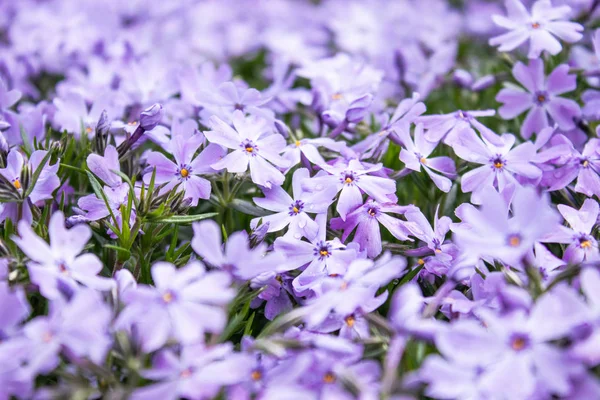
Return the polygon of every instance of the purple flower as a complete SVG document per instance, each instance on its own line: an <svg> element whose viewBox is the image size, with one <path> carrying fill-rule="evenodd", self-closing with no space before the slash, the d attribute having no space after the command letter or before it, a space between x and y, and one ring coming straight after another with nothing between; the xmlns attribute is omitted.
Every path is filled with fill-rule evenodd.
<svg viewBox="0 0 600 400"><path fill-rule="evenodd" d="M439 189L446 193L450 191L452 184L450 178L456 177L456 168L453 160L449 157L442 156L438 157L428 158L435 148L438 143L429 141L425 138L423 126L421 123L416 125L414 133L414 142L410 135L409 131L401 130L397 132L399 138L403 145L399 157L409 170L420 171L422 167ZM441 172L440 174L433 171Z"/></svg>
<svg viewBox="0 0 600 400"><path fill-rule="evenodd" d="M245 231L233 232L228 238L226 245L222 245L221 230L218 224L212 220L206 220L193 224L194 236L190 244L194 251L201 256L206 263L227 272L235 278L243 281L251 279L265 272L271 272L275 270L280 259L278 255L271 253L265 255L268 246L263 242L254 248L250 248L248 236Z"/></svg>
<svg viewBox="0 0 600 400"><path fill-rule="evenodd" d="M569 75L569 66L565 64L557 66L546 79L544 75L544 62L540 59L530 60L528 67L519 61L513 68L512 73L515 78L526 90L514 88L504 88L498 93L496 100L503 104L499 110L500 116L505 119L512 119L529 109L529 111L521 127L521 136L526 139L530 138L533 133L539 134L541 130L549 126L548 114L561 130L573 129L575 125L574 119L581 115L581 110L578 104L573 100L563 98L558 96L576 89L576 75Z"/></svg>
<svg viewBox="0 0 600 400"><path fill-rule="evenodd" d="M339 152L346 148L346 142L337 142L329 138L315 138L313 139L304 139L296 140L294 143L287 145L283 152L283 157L289 161L289 166L290 168L300 163L303 158L307 159L312 164L320 166L326 163L319 151L318 152L318 147L323 147L330 151Z"/></svg>
<svg viewBox="0 0 600 400"><path fill-rule="evenodd" d="M202 399L215 397L223 386L236 384L252 376L252 360L249 355L234 353L230 342L210 347L200 344L183 347L179 355L171 350L165 350L157 354L153 359L152 369L144 370L140 373L144 378L158 382L136 390L130 398L136 400L158 399L165 400L175 400L181 398Z"/></svg>
<svg viewBox="0 0 600 400"><path fill-rule="evenodd" d="M112 188L116 187L122 184L122 178L112 171L120 171L119 155L115 147L109 144L106 148L103 156L93 153L87 157L86 162L89 169L92 172L105 183Z"/></svg>
<svg viewBox="0 0 600 400"><path fill-rule="evenodd" d="M325 201L330 195L330 188L335 187L336 191L340 193L336 209L344 221L348 213L363 203L362 192L364 192L379 202L384 203L396 200L396 185L393 180L379 176L370 175L376 172L380 173L382 169L382 165L378 164L367 166L354 158L347 163L341 162L332 166L326 164L321 166L330 175L317 176L305 181L302 188L311 192L316 192L321 194L321 199L314 197L315 201Z"/></svg>
<svg viewBox="0 0 600 400"><path fill-rule="evenodd" d="M344 230L341 240L346 241L350 234L356 229L353 241L360 245L361 250L366 250L368 257L373 258L379 255L382 251L381 235L379 224L382 224L397 239L401 241L412 240L407 236L411 233L405 226L403 221L386 213L403 214L412 208L411 206L399 206L393 203L379 203L372 199L368 199L364 204L348 214L346 220L339 218L335 218L331 219L331 229Z"/></svg>
<svg viewBox="0 0 600 400"><path fill-rule="evenodd" d="M598 203L594 200L590 199L586 199L580 210L561 204L557 206L558 210L569 224L571 228L562 225L547 234L542 241L549 243L557 243L568 244L563 256L564 261L570 264L577 264L584 261L593 262L600 259L600 253L598 247L598 243L592 234L593 229L596 225L600 210Z"/></svg>
<svg viewBox="0 0 600 400"><path fill-rule="evenodd" d="M158 125L162 118L163 112L163 106L157 103L144 110L140 115L140 119L139 123L141 128L145 131L150 131L154 129Z"/></svg>
<svg viewBox="0 0 600 400"><path fill-rule="evenodd" d="M28 342L27 352L30 358L28 368L38 372L48 373L60 363L59 353L63 353L77 363L77 358L86 358L97 364L101 365L112 343L108 330L112 317L111 310L98 293L92 290L85 289L77 292L68 303L61 299L51 303L49 315L37 317L26 324L23 329L24 335Z"/></svg>
<svg viewBox="0 0 600 400"><path fill-rule="evenodd" d="M199 96L199 103L206 108L201 111L202 120L210 121L212 125L213 116L222 120L235 123L236 117L233 115L237 112L249 113L255 116L262 116L271 121L272 117L268 110L259 108L269 101L269 98L263 98L260 92L253 88L239 87L233 82L223 82L218 87L207 90L201 90Z"/></svg>
<svg viewBox="0 0 600 400"><path fill-rule="evenodd" d="M78 290L78 283L98 290L110 290L114 285L113 280L97 276L103 268L101 261L96 255L90 253L80 254L91 237L91 229L86 225L77 225L69 229L65 229L65 219L62 212L58 211L53 214L48 227L50 239L50 244L40 239L26 221L19 222L19 237L15 236L13 239L30 260L27 264L31 281L39 286L41 294L50 299L55 299L64 295L66 290L74 291Z"/></svg>
<svg viewBox="0 0 600 400"><path fill-rule="evenodd" d="M264 314L268 320L272 320L278 315L292 310L293 306L288 293L292 293L291 282L292 278L282 274L278 274L274 272L260 274L251 280L250 285L252 289L263 289L253 301L250 307L257 308L265 301Z"/></svg>
<svg viewBox="0 0 600 400"><path fill-rule="evenodd" d="M30 313L30 307L23 289L17 286L13 288L9 287L8 282L0 281L0 304L2 304L2 308L0 310L0 338L4 338L12 333L15 327L26 318L27 318Z"/></svg>
<svg viewBox="0 0 600 400"><path fill-rule="evenodd" d="M588 50L586 46L580 45L574 46L571 51L570 58L570 63L575 67L583 69L592 76L588 76L586 79L589 85L596 87L600 86L600 79L596 75L600 70L600 29L597 29L591 33L591 38L593 47L593 51Z"/></svg>
<svg viewBox="0 0 600 400"><path fill-rule="evenodd" d="M322 324L333 313L349 319L348 321L351 329L356 314L360 315L374 311L385 302L388 296L387 290L377 295L379 288L383 287L393 279L399 277L406 266L405 258L393 257L388 253L376 262L368 259L361 259L355 260L349 264L347 270L339 274L327 276L322 280L318 297L311 299L303 309L304 319L310 328Z"/></svg>
<svg viewBox="0 0 600 400"><path fill-rule="evenodd" d="M302 182L310 177L307 169L302 168L295 171L292 178L292 184L293 198L281 187L273 187L269 189L263 189L265 196L264 198L254 197L254 202L261 207L277 213L269 216L256 218L251 221L251 227L255 228L260 220L264 223L269 223L269 232L275 232L285 228L289 225L287 234L299 239L303 236L309 238L315 237L318 231L318 226L316 222L309 217L307 213L318 214L326 212L329 206L333 201L335 193L332 193L327 201L317 203L312 199L316 195L312 193L307 193L302 190ZM319 196L321 201L324 196Z"/></svg>
<svg viewBox="0 0 600 400"><path fill-rule="evenodd" d="M503 146L496 146L484 139L480 139L471 128L461 132L452 146L456 154L461 158L467 161L483 165L464 174L461 183L463 193L473 192L472 199L477 202L483 190L490 186L496 187L500 192L508 188L520 186L517 176L523 182L531 181L536 182L542 175L542 171L532 163L536 154L536 148L532 142L526 142L512 148L515 143L515 137L509 133L501 136Z"/></svg>
<svg viewBox="0 0 600 400"><path fill-rule="evenodd" d="M199 175L217 172L209 166L221 159L226 153L223 148L215 144L210 144L196 156L195 155L203 139L199 134L188 138L181 136L172 137L169 147L172 152L175 162L168 159L162 152L151 152L146 159L149 167L156 170L155 181L156 185L167 184L163 187L162 192L167 192L171 190L177 185L177 192L185 192L185 198L191 200L190 206L197 206L199 199L209 199L211 191L211 182ZM149 184L154 171L150 170L144 177L144 183Z"/></svg>
<svg viewBox="0 0 600 400"><path fill-rule="evenodd" d="M425 112L426 108L423 102L419 101L420 97L418 93L413 93L412 98L407 98L402 100L391 115L385 115L381 124L382 126L380 132L372 134L362 141L352 146L352 150L358 154L361 154L361 159L376 158L381 155L387 150L388 138L395 142L400 142L397 136L397 131L404 130L408 131L410 128L410 124L415 122L419 116Z"/></svg>
<svg viewBox="0 0 600 400"><path fill-rule="evenodd" d="M285 139L279 134L275 134L267 124L265 120L253 117L245 117L242 111L236 110L233 115L233 128L214 115L211 119L211 131L204 132L205 136L211 142L234 150L219 161L209 165L216 170L226 169L230 172L237 173L243 173L250 167L251 180L261 186L269 188L273 185L280 186L284 180L283 174L271 164L283 169L288 166L288 161L280 156L285 146Z"/></svg>
<svg viewBox="0 0 600 400"><path fill-rule="evenodd" d="M463 220L461 224L455 225L451 228L454 233L454 241L468 259L476 261L481 257L490 257L516 267L520 265L524 256L533 249L534 243L542 239L547 232L557 229L560 219L559 215L549 206L547 197L538 195L533 187L517 187L511 206L512 215L509 214L509 210L501 194L490 188L482 193L482 206L478 209L469 205L458 207L457 214Z"/></svg>
<svg viewBox="0 0 600 400"><path fill-rule="evenodd" d="M423 213L417 207L412 207L406 211L405 216L406 220L405 227L409 230L411 235L416 237L424 242L424 246L414 249L405 251L406 255L421 257L427 255L434 255L439 261L446 262L450 261L454 256L457 250L455 245L445 239L446 235L450 229L452 221L449 217L444 216L438 217L439 206L436 210L434 219L433 228Z"/></svg>
<svg viewBox="0 0 600 400"><path fill-rule="evenodd" d="M319 235L312 239L308 242L289 237L283 237L277 238L274 244L274 249L284 257L277 268L278 272L287 271L305 267L301 273L293 280L293 287L297 292L301 292L310 289L316 290L323 279L329 275L341 274L345 272L349 263L356 258L357 252L352 248L344 246L336 237L332 240L325 240L325 234L324 225L319 231Z"/></svg>
<svg viewBox="0 0 600 400"><path fill-rule="evenodd" d="M152 266L152 276L155 287L140 285L123 293L123 300L126 305L117 322L117 328L128 328L135 332L143 350L148 352L161 348L171 337L184 344L188 344L202 341L205 332L220 333L225 326L226 320L225 305L234 298L235 292L230 287L231 280L228 274L220 271L207 271L201 262L192 262L179 269L167 262L158 262Z"/></svg>
<svg viewBox="0 0 600 400"><path fill-rule="evenodd" d="M123 183L113 188L108 186L104 186L103 191L107 201L102 198L98 198L95 194L86 195L78 200L78 207L85 211L85 218L91 221L96 221L108 217L112 214L115 220L111 218L109 222L116 228L119 229L122 227L123 219L123 210L128 204L128 200L130 193L130 188L127 183ZM135 208L132 207L129 222L130 227L135 222L136 216ZM117 237L111 230L109 233L112 237Z"/></svg>
<svg viewBox="0 0 600 400"><path fill-rule="evenodd" d="M21 218L29 223L33 221L30 204L42 206L45 200L53 199L53 193L60 185L60 180L57 175L59 163L51 165L49 159L46 165L44 165L40 175L27 199L24 198ZM23 189L21 180L23 169L26 166L32 174L40 165L48 151L40 150L34 151L26 163L20 152L16 149L12 149L8 155L7 160L7 164L5 168L0 168L0 172L8 181L12 183L19 193L23 193ZM14 222L19 221L18 208L18 203L5 203L0 206L0 221L10 218Z"/></svg>
<svg viewBox="0 0 600 400"><path fill-rule="evenodd" d="M589 197L595 196L600 196L600 157L599 153L600 147L600 140L596 138L589 139L581 153L575 149L572 143L567 138L562 135L557 135L552 142L553 146L542 152L538 155L538 162L555 163L559 165L557 169L551 169L544 172L544 177L542 182L549 192L562 189L576 179L575 191L584 194Z"/></svg>
<svg viewBox="0 0 600 400"><path fill-rule="evenodd" d="M53 118L54 125L61 131L66 131L72 134L79 139L84 133L90 137L93 136L96 125L103 110L107 110L108 114L112 116L120 115L121 111L114 104L114 100L111 94L106 94L95 100L91 108L88 108L85 100L81 94L76 92L68 92L63 95L54 99L53 103L56 108L56 112Z"/></svg>
<svg viewBox="0 0 600 400"><path fill-rule="evenodd" d="M494 144L501 144L499 136L484 125L475 118L495 116L495 110L469 111L464 111L460 110L449 114L420 116L417 120L417 123L422 123L425 130L425 139L430 142L437 143L442 140L450 145L460 132L470 127L475 129L480 132L483 138Z"/></svg>
<svg viewBox="0 0 600 400"><path fill-rule="evenodd" d="M499 26L510 31L489 40L489 44L493 46L499 46L499 51L505 52L514 50L528 40L530 41L528 57L533 60L539 58L542 52L546 51L552 55L558 54L562 49L560 42L555 38L557 37L568 43L578 42L582 37L583 25L566 20L572 10L568 5L553 7L550 0L539 0L534 3L530 14L520 0L506 0L505 3L508 13L507 17L496 15L492 16L493 21Z"/></svg>

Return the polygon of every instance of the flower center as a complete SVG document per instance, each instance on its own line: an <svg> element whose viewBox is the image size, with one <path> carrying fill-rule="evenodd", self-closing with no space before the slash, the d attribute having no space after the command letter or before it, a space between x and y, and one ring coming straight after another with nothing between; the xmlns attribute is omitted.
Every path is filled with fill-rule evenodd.
<svg viewBox="0 0 600 400"><path fill-rule="evenodd" d="M327 384L331 384L335 382L336 379L334 374L332 372L328 372L324 375L323 380L323 382Z"/></svg>
<svg viewBox="0 0 600 400"><path fill-rule="evenodd" d="M290 216L294 216L298 214L302 211L304 207L304 203L302 201L298 200L296 201L290 205L289 210L289 214Z"/></svg>
<svg viewBox="0 0 600 400"><path fill-rule="evenodd" d="M528 347L529 343L529 339L526 335L522 334L513 334L512 337L510 341L510 345L512 349L516 351L520 351Z"/></svg>
<svg viewBox="0 0 600 400"><path fill-rule="evenodd" d="M514 234L509 236L507 241L510 247L518 247L521 243L521 238L518 234Z"/></svg>
<svg viewBox="0 0 600 400"><path fill-rule="evenodd" d="M497 170L501 170L505 165L505 160L499 155L496 156L496 157L491 160L493 167Z"/></svg>
<svg viewBox="0 0 600 400"><path fill-rule="evenodd" d="M319 259L323 260L324 258L328 258L331 254L332 248L331 250L331 245L325 242L322 241L318 243L317 244L314 250L314 254L319 257Z"/></svg>
<svg viewBox="0 0 600 400"><path fill-rule="evenodd" d="M582 167L587 168L589 165L589 161L586 159L582 159L581 161L580 159L580 164Z"/></svg>
<svg viewBox="0 0 600 400"><path fill-rule="evenodd" d="M162 295L162 299L164 303L168 304L172 302L174 299L173 293L171 291L167 291Z"/></svg>
<svg viewBox="0 0 600 400"><path fill-rule="evenodd" d="M372 216L370 217L375 217L377 213L377 210L375 208L371 207L367 210L368 215Z"/></svg>
<svg viewBox="0 0 600 400"><path fill-rule="evenodd" d="M592 241L586 236L581 236L583 237L579 238L579 246L583 249L590 249L593 245Z"/></svg>
<svg viewBox="0 0 600 400"><path fill-rule="evenodd" d="M332 100L339 100L343 98L343 95L340 93L336 93L331 96Z"/></svg>
<svg viewBox="0 0 600 400"><path fill-rule="evenodd" d="M418 264L422 266L423 265L425 264L425 261L421 258L420 257L417 261Z"/></svg>
<svg viewBox="0 0 600 400"><path fill-rule="evenodd" d="M354 326L355 322L355 317L351 315L350 315L346 317L345 320L346 325L351 328Z"/></svg>
<svg viewBox="0 0 600 400"><path fill-rule="evenodd" d="M185 178L188 177L189 173L189 172L186 168L182 168L180 171L180 175Z"/></svg>
<svg viewBox="0 0 600 400"><path fill-rule="evenodd" d="M300 147L301 146L301 142L298 140L295 141L295 146L298 147Z"/></svg>
<svg viewBox="0 0 600 400"><path fill-rule="evenodd" d="M53 338L53 334L51 332L47 331L48 332L44 332L42 336L42 341L46 343L49 343Z"/></svg>
<svg viewBox="0 0 600 400"><path fill-rule="evenodd" d="M15 178L15 180L13 182L14 187L17 189L21 189L22 187L21 183L20 182L19 178Z"/></svg>
<svg viewBox="0 0 600 400"><path fill-rule="evenodd" d="M258 150L257 146L250 140L247 140L241 143L241 147L246 151L248 155L255 155Z"/></svg>
<svg viewBox="0 0 600 400"><path fill-rule="evenodd" d="M539 105L542 105L547 102L549 97L547 92L543 91L539 91L534 94L534 102Z"/></svg>
<svg viewBox="0 0 600 400"><path fill-rule="evenodd" d="M184 379L189 378L192 374L192 370L189 368L187 368L180 373L180 377Z"/></svg>
<svg viewBox="0 0 600 400"><path fill-rule="evenodd" d="M542 26L537 22L533 22L532 24L531 22L531 27L534 29L538 29Z"/></svg>
<svg viewBox="0 0 600 400"><path fill-rule="evenodd" d="M257 381L261 379L262 377L262 373L258 370L253 370L251 374L251 378L253 381Z"/></svg>
<svg viewBox="0 0 600 400"><path fill-rule="evenodd" d="M357 180L357 176L352 172L351 171L347 171L343 173L342 174L342 178L341 176L342 183L349 185L356 181Z"/></svg>

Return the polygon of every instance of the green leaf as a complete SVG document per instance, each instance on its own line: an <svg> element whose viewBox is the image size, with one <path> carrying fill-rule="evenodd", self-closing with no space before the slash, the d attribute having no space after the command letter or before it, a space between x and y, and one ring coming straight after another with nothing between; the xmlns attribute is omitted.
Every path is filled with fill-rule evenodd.
<svg viewBox="0 0 600 400"><path fill-rule="evenodd" d="M248 201L239 199L235 199L230 203L230 207L245 214L259 217L262 216L266 216L270 214L270 212L254 205Z"/></svg>
<svg viewBox="0 0 600 400"><path fill-rule="evenodd" d="M23 197L26 198L30 195L33 190L35 186L37 181L42 173L43 169L48 162L52 154L52 151L48 151L47 153L38 166L34 172L28 186L26 191Z"/></svg>
<svg viewBox="0 0 600 400"><path fill-rule="evenodd" d="M155 220L153 221L149 221L147 222L153 224L160 223L187 224L216 216L219 213L213 212L212 213L208 213L193 215L177 215Z"/></svg>

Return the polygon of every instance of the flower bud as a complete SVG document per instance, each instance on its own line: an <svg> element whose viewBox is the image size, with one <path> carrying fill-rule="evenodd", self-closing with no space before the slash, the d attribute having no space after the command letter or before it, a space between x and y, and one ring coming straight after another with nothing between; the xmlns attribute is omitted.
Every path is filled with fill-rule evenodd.
<svg viewBox="0 0 600 400"><path fill-rule="evenodd" d="M454 71L453 77L453 81L458 85L463 88L470 88L473 82L473 77L470 73L463 69L458 69Z"/></svg>
<svg viewBox="0 0 600 400"><path fill-rule="evenodd" d="M373 98L372 94L365 94L351 103L348 110L346 112L346 120L351 123L357 123L364 119L368 112L368 109L372 102Z"/></svg>
<svg viewBox="0 0 600 400"><path fill-rule="evenodd" d="M487 75L482 77L477 80L472 84L471 89L472 90L476 92L484 90L490 87L496 83L496 77L493 75Z"/></svg>
<svg viewBox="0 0 600 400"><path fill-rule="evenodd" d="M271 223L268 222L264 223L252 230L249 236L250 245L251 249L256 247L263 242L268 232L270 224Z"/></svg>
<svg viewBox="0 0 600 400"><path fill-rule="evenodd" d="M274 123L277 130L283 137L288 138L290 135L290 131L286 124L283 121L276 119Z"/></svg>
<svg viewBox="0 0 600 400"><path fill-rule="evenodd" d="M162 118L163 108L161 104L156 103L143 111L140 116L140 125L144 131L148 131L154 129L158 125Z"/></svg>

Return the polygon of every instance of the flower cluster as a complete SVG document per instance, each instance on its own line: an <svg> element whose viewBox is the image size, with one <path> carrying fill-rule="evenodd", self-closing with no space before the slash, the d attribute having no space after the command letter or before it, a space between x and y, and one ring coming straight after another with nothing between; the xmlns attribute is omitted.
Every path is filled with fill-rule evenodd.
<svg viewBox="0 0 600 400"><path fill-rule="evenodd" d="M503 2L426 0L220 1L20 0L0 3L0 399L309 399L465 399L600 399L600 28L600 0L507 0Z"/></svg>

